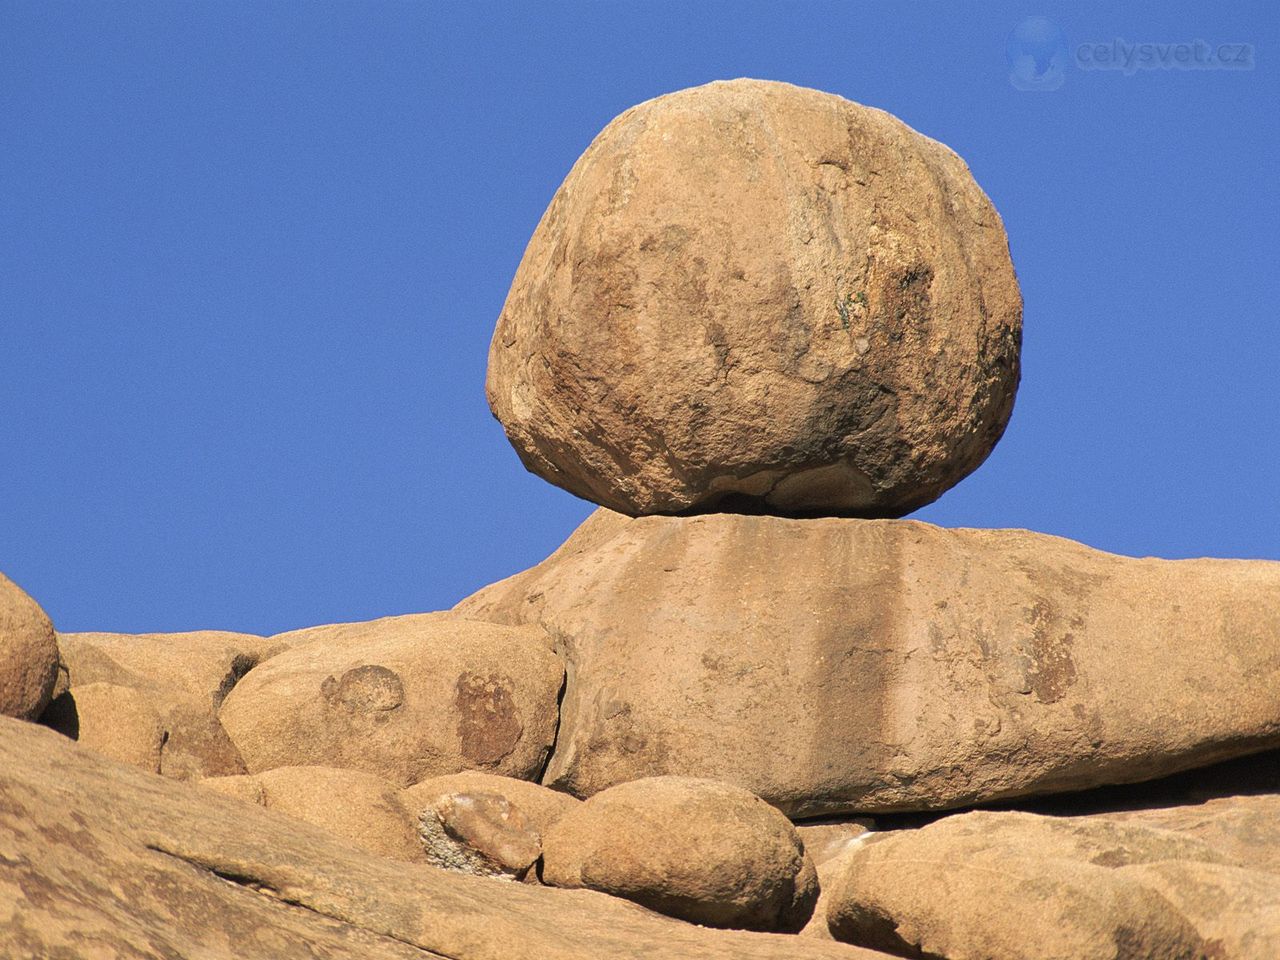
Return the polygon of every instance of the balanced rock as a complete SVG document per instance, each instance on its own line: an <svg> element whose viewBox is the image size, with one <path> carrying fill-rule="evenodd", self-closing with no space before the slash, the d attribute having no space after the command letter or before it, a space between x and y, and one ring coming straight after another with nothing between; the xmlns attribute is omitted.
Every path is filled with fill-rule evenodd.
<svg viewBox="0 0 1280 960"><path fill-rule="evenodd" d="M259 774L205 779L200 785L312 824L340 839L377 855L401 861L422 861L424 857L408 812L401 803L397 786L366 772L314 766L279 767Z"/></svg>
<svg viewBox="0 0 1280 960"><path fill-rule="evenodd" d="M431 778L401 792L401 801L415 818L429 864L478 875L516 879L537 879L530 869L541 855L543 836L556 821L582 801L528 781L467 770L457 774Z"/></svg>
<svg viewBox="0 0 1280 960"><path fill-rule="evenodd" d="M797 942L798 938L704 929L653 914L601 894L492 882L374 856L335 840L317 827L108 761L37 725L0 717L0 954L15 958L117 957L132 960L421 960L425 955L477 960L528 955L553 960L598 960L605 957L643 956L649 960L885 960L880 955L841 945Z"/></svg>
<svg viewBox="0 0 1280 960"><path fill-rule="evenodd" d="M766 516L626 517L598 510L551 558L460 603L459 614L506 623L541 623L559 640L569 671L557 744L543 782L582 797L641 776L706 775L742 785L794 817L930 809L1147 779L1280 743L1280 562L1132 559L1102 553L1063 539L1014 530L948 530L913 521L793 520Z"/></svg>
<svg viewBox="0 0 1280 960"><path fill-rule="evenodd" d="M1178 831L1147 826L1138 819L1042 817L1030 814L980 812L947 818L920 829L875 835L843 859L843 873L828 892L827 922L836 939L905 956L939 956L954 960L1021 960L1027 956L1056 960L1099 957L1117 960L1233 960L1273 956L1280 939L1280 886L1274 873L1251 869L1228 848ZM1235 910L1218 911L1236 896ZM1266 841L1274 845L1277 833L1272 827Z"/></svg>
<svg viewBox="0 0 1280 960"><path fill-rule="evenodd" d="M565 671L538 627L510 628L441 615L392 617L360 624L316 628L311 637L289 634L289 648L250 672L227 696L218 716L252 774L280 766L317 765L366 770L403 787L434 776L472 769L525 778L535 777L545 763L557 730L557 701Z"/></svg>
<svg viewBox="0 0 1280 960"><path fill-rule="evenodd" d="M37 603L12 581L0 573L0 715L35 721L51 700L58 673L59 653L55 632L49 619Z"/></svg>
<svg viewBox="0 0 1280 960"><path fill-rule="evenodd" d="M582 497L631 515L731 508L791 515L900 516L935 499L985 460L1009 419L1019 375L1021 300L1001 220L959 156L880 110L789 84L743 79L683 90L633 107L610 123L575 164L538 225L517 272L491 344L487 384L488 402L528 469Z"/></svg>
<svg viewBox="0 0 1280 960"><path fill-rule="evenodd" d="M792 825L782 813L742 788L712 780L677 777L657 777L626 783L601 792L558 819L543 840L543 882L558 887L585 887L628 899L659 912L704 925L770 931L798 931L809 920L817 895L816 874Z"/></svg>

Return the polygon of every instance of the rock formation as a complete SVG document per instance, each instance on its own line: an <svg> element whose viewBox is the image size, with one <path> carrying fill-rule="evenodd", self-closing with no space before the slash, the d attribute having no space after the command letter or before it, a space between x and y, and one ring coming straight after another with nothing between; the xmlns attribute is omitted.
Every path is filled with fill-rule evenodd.
<svg viewBox="0 0 1280 960"><path fill-rule="evenodd" d="M429 777L475 769L517 777L533 777L543 768L556 730L556 705L564 670L540 628L509 628L438 616L385 618L365 624L340 625L290 634L287 648L247 675L227 696L218 716L251 773L286 765L312 764L351 767L377 774L403 787Z"/></svg>
<svg viewBox="0 0 1280 960"><path fill-rule="evenodd" d="M601 792L559 818L544 837L544 883L561 887L585 887L627 898L662 913L709 926L797 932L809 919L818 893L815 870L792 824L778 811L743 789L712 780L677 777L657 777L632 781Z"/></svg>
<svg viewBox="0 0 1280 960"><path fill-rule="evenodd" d="M511 624L538 623L558 638L570 669L559 734L544 782L583 797L640 776L707 775L741 784L794 816L936 809L1152 777L1280 742L1280 562L1130 560L1058 538L1014 530L947 530L914 521L806 520L724 514L633 519L599 510L547 561L462 601L459 614Z"/></svg>
<svg viewBox="0 0 1280 960"><path fill-rule="evenodd" d="M497 324L490 352L487 391L490 405L528 469L580 496L629 515L729 507L795 515L900 516L937 498L986 459L1009 419L1019 374L1021 300L1000 218L957 154L881 111L788 84L735 79L682 91L635 106L609 124L570 171L533 235Z"/></svg>
<svg viewBox="0 0 1280 960"><path fill-rule="evenodd" d="M1280 748L1280 706L1280 562L1129 559L1023 530L947 530L897 517L934 499L981 463L1006 427L1018 379L1021 303L1000 219L956 155L879 111L787 84L735 80L671 94L625 112L599 135L558 190L521 263L491 342L488 400L528 468L603 506L548 559L441 612L314 627L269 637L230 633L58 635L36 602L0 575L0 845L0 958L186 960L612 958L1035 960L1272 960L1280 955Z"/></svg>
<svg viewBox="0 0 1280 960"><path fill-rule="evenodd" d="M53 694L58 671L59 653L53 626L39 605L8 578L0 573L0 715L29 720L37 718L48 704Z"/></svg>

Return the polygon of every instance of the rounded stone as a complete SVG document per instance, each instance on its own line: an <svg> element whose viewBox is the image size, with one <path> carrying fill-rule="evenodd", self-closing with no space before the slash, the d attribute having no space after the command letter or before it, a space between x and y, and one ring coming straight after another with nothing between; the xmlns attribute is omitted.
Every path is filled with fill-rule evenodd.
<svg viewBox="0 0 1280 960"><path fill-rule="evenodd" d="M709 779L663 776L632 781L604 790L571 809L554 822L543 837L543 882L554 887L584 887L628 899L661 913L703 925L769 931L795 932L803 927L811 915L818 894L815 869L790 821L781 812L741 787Z"/></svg>
<svg viewBox="0 0 1280 960"><path fill-rule="evenodd" d="M36 720L51 700L58 672L59 653L54 629L49 619L37 603L12 581L0 573L0 714L24 720Z"/></svg>
<svg viewBox="0 0 1280 960"><path fill-rule="evenodd" d="M528 469L577 495L630 515L719 509L792 515L900 516L932 501L982 463L1006 428L1019 376L1021 300L1001 220L959 156L888 114L826 93L774 82L737 79L676 92L636 106L610 123L575 164L540 221L518 269L491 344L487 384L488 402Z"/></svg>

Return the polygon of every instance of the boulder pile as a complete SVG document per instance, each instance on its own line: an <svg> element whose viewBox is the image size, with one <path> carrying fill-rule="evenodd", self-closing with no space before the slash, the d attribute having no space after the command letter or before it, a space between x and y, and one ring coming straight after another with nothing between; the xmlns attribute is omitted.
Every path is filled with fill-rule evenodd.
<svg viewBox="0 0 1280 960"><path fill-rule="evenodd" d="M984 461L1009 421L1019 374L1021 301L1001 220L958 156L882 112L788 84L738 80L677 92L626 111L597 137L557 191L521 262L491 344L487 390L491 406L528 469L601 507L549 558L442 611L259 635L60 633L29 596L0 576L0 713L0 787L0 955L86 957L695 957L980 960L1276 960L1280 939L1280 562L1124 558L1027 530L945 529L899 517L940 496Z"/></svg>

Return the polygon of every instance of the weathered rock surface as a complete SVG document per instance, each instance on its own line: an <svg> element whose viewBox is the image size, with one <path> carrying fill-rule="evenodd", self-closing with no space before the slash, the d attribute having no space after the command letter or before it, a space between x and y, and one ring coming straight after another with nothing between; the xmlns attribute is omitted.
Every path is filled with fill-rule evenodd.
<svg viewBox="0 0 1280 960"><path fill-rule="evenodd" d="M886 113L829 94L775 82L735 80L684 90L635 106L610 123L573 167L536 229L515 277L490 347L488 401L528 469L577 495L629 514L667 513L727 506L791 515L900 516L935 499L985 460L1009 419L1019 375L1021 300L1001 220L959 156Z"/></svg>
<svg viewBox="0 0 1280 960"><path fill-rule="evenodd" d="M42 723L87 748L118 762L129 764L151 773L159 773L165 734L164 724L151 699L135 688L102 682L94 682L72 688L55 699L42 715Z"/></svg>
<svg viewBox="0 0 1280 960"><path fill-rule="evenodd" d="M797 932L809 919L817 896L816 874L794 829L783 814L742 788L711 780L677 777L661 777L628 782L597 794L556 821L543 839L543 881L551 886L589 888L632 900L659 912L709 926Z"/></svg>
<svg viewBox="0 0 1280 960"><path fill-rule="evenodd" d="M524 778L535 778L544 765L556 732L558 698L564 672L544 633L536 627L514 629L442 615L391 617L364 623L317 628L309 639L297 632L288 635L289 648L250 672L228 695L218 715L250 772L307 764L366 770L404 787L430 777L471 769Z"/></svg>
<svg viewBox="0 0 1280 960"><path fill-rule="evenodd" d="M108 956L123 960L198 957L202 960L416 960L427 957L484 960L521 956L576 960L642 955L653 960L729 960L872 959L875 954L835 944L801 943L790 937L702 929L664 918L591 891L561 891L488 881L376 857L337 843L317 828L103 759L38 726L0 719L0 942L13 960Z"/></svg>
<svg viewBox="0 0 1280 960"><path fill-rule="evenodd" d="M72 685L103 682L162 693L169 699L190 701L215 712L227 694L243 676L280 645L259 636L225 631L193 631L167 634L124 634L97 632L65 633L59 635L62 657Z"/></svg>
<svg viewBox="0 0 1280 960"><path fill-rule="evenodd" d="M400 789L379 777L360 771L314 766L280 767L260 774L213 778L201 781L200 785L317 826L336 837L377 855L409 862L424 860L423 852L408 811L400 802Z"/></svg>
<svg viewBox="0 0 1280 960"><path fill-rule="evenodd" d="M401 801L417 823L428 862L440 867L479 875L536 880L530 869L541 855L543 835L554 822L582 801L532 782L471 771L428 779L401 792Z"/></svg>
<svg viewBox="0 0 1280 960"><path fill-rule="evenodd" d="M12 581L0 573L0 715L26 720L35 720L51 700L58 672L59 652L54 629L49 619L37 603Z"/></svg>
<svg viewBox="0 0 1280 960"><path fill-rule="evenodd" d="M598 510L553 556L532 569L487 588L458 604L459 615L508 623L540 623L559 641L569 670L557 745L543 782L584 797L617 783L652 775L704 775L740 784L794 816L930 809L1149 778L1280 744L1280 562L1131 559L1102 553L1064 539L1015 530L948 530L913 521L793 520L765 516L627 517Z"/></svg>
<svg viewBox="0 0 1280 960"><path fill-rule="evenodd" d="M983 812L945 818L922 829L875 835L841 859L842 874L827 892L827 921L836 938L906 956L938 956L953 960L1019 960L1032 956L1053 960L1188 958L1230 959L1267 956L1280 928L1280 887L1277 874L1253 869L1239 857L1245 836L1233 835L1240 819L1218 818L1232 807L1229 801L1215 812L1183 810L1180 817L1219 819L1212 843L1195 834L1145 825L1140 818L1114 819L1103 816L1061 818L1011 812ZM1277 831L1271 827L1265 839L1274 846Z"/></svg>
<svg viewBox="0 0 1280 960"><path fill-rule="evenodd" d="M188 780L245 773L241 757L217 719L216 711L231 688L274 649L270 641L258 636L220 631L197 631L168 634L69 633L59 635L64 682L76 691L106 685L115 690L133 690L133 697L118 693L80 705L72 693L61 694L40 720L98 750L110 742L109 756L176 779ZM141 702L158 718L161 728L159 767L150 763L149 731L137 723L137 716L116 718L113 704L126 711L133 702ZM132 752L137 759L130 761L122 750ZM129 745L128 737L142 738Z"/></svg>

